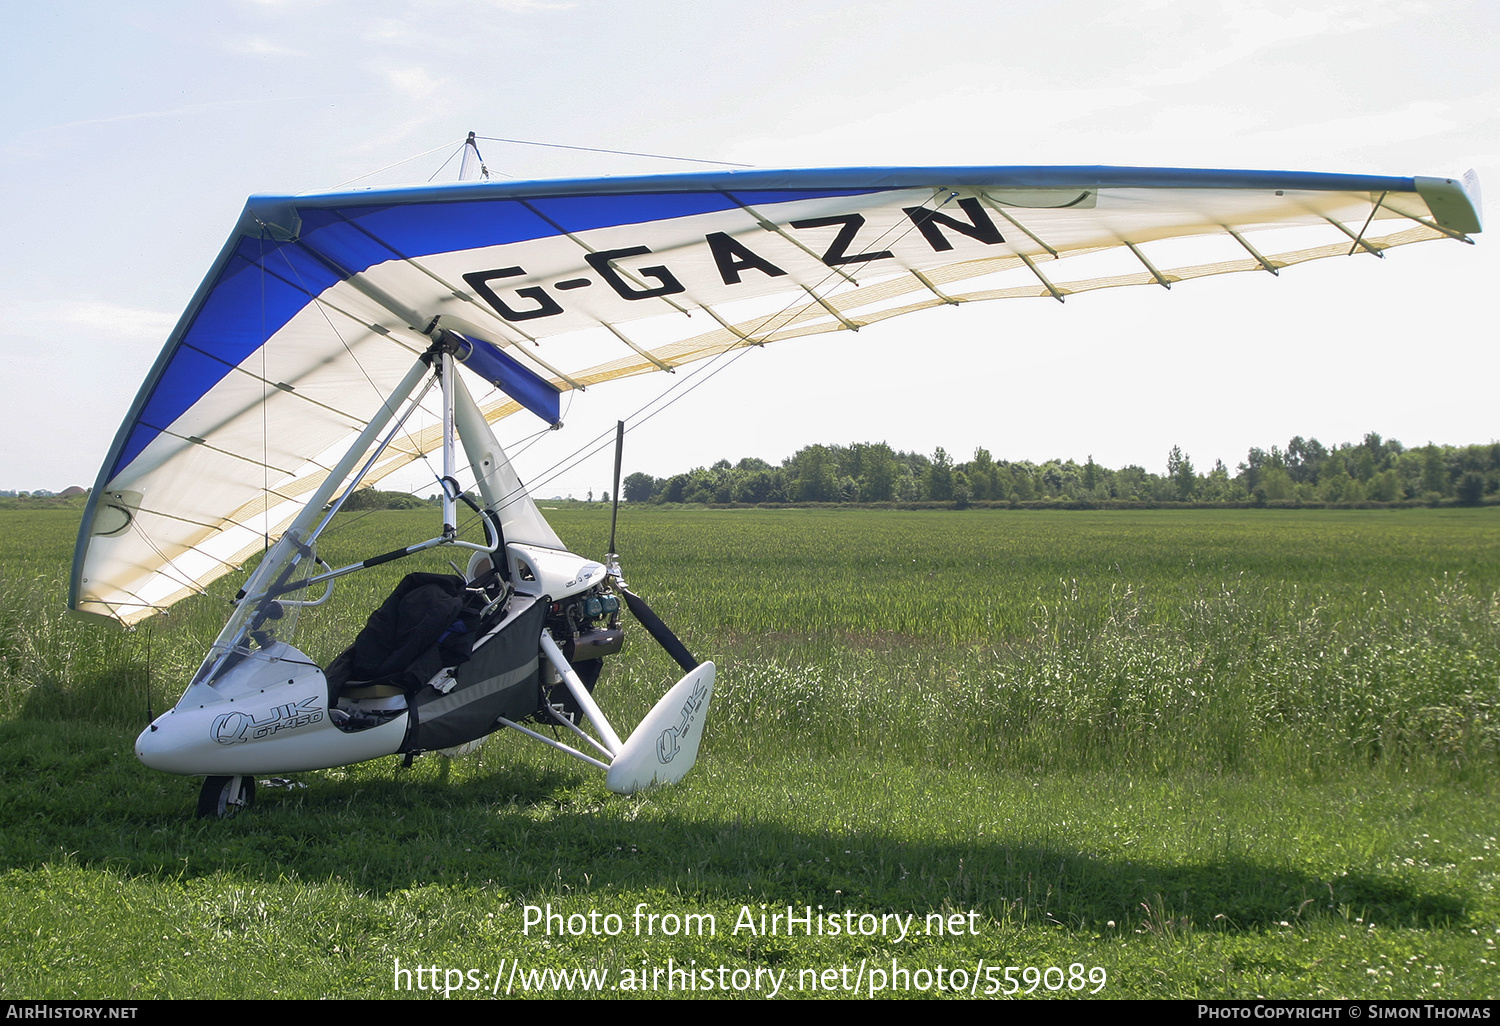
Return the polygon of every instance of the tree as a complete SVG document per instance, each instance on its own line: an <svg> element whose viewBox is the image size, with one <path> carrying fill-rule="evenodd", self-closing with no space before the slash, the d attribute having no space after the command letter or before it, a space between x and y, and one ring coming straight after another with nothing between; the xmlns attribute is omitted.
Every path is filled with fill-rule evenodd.
<svg viewBox="0 0 1500 1026"><path fill-rule="evenodd" d="M716 501L716 494L717 484L712 471L699 467L689 473L687 482L683 489L682 501L688 503L706 504Z"/></svg>
<svg viewBox="0 0 1500 1026"><path fill-rule="evenodd" d="M1187 501L1192 498L1196 485L1196 475L1189 458L1182 453L1179 446L1173 445L1167 463L1168 477L1178 501Z"/></svg>
<svg viewBox="0 0 1500 1026"><path fill-rule="evenodd" d="M1447 494L1449 481L1441 450L1434 444L1430 443L1423 449L1423 462L1422 485L1423 491L1440 495Z"/></svg>
<svg viewBox="0 0 1500 1026"><path fill-rule="evenodd" d="M1229 500L1231 494L1231 486L1227 469L1221 460L1216 460L1214 468L1207 476L1200 495L1209 501L1221 502Z"/></svg>
<svg viewBox="0 0 1500 1026"><path fill-rule="evenodd" d="M1025 502L1035 498L1034 466L1028 462L1010 464L1014 485L1011 495L1012 501Z"/></svg>
<svg viewBox="0 0 1500 1026"><path fill-rule="evenodd" d="M839 482L837 461L826 446L814 445L803 449L793 456L787 468L792 494L797 501L812 502L838 501Z"/></svg>
<svg viewBox="0 0 1500 1026"><path fill-rule="evenodd" d="M895 455L887 444L882 443L867 447L862 460L864 473L861 482L860 493L867 501L884 502L892 500L895 496L896 484L898 476L898 465Z"/></svg>
<svg viewBox="0 0 1500 1026"><path fill-rule="evenodd" d="M660 491L661 483L647 474L638 472L627 476L624 481L624 498L629 502L644 502L649 501Z"/></svg>
<svg viewBox="0 0 1500 1026"><path fill-rule="evenodd" d="M735 482L732 489L732 501L747 503L763 503L783 500L781 471L769 469L756 470L740 476Z"/></svg>
<svg viewBox="0 0 1500 1026"><path fill-rule="evenodd" d="M1341 469L1337 473L1325 474L1319 484L1318 492L1320 498L1327 502L1336 503L1354 501L1351 497L1353 485L1358 482Z"/></svg>
<svg viewBox="0 0 1500 1026"><path fill-rule="evenodd" d="M1248 452L1246 461L1238 465L1238 469L1245 488L1248 493L1254 494L1260 489L1263 474L1268 466L1272 465L1271 460L1265 451L1257 447L1251 447Z"/></svg>
<svg viewBox="0 0 1500 1026"><path fill-rule="evenodd" d="M935 451L929 473L928 497L935 501L947 501L953 499L953 467L952 460L941 445Z"/></svg>
<svg viewBox="0 0 1500 1026"><path fill-rule="evenodd" d="M916 501L922 497L921 484L910 464L903 461L899 465L895 489L895 498L901 501Z"/></svg>
<svg viewBox="0 0 1500 1026"><path fill-rule="evenodd" d="M1460 479L1457 492L1460 503L1467 506L1475 506L1480 505L1484 493L1485 481L1484 477L1481 473L1474 471L1466 471Z"/></svg>
<svg viewBox="0 0 1500 1026"><path fill-rule="evenodd" d="M1375 476L1370 483L1368 494L1371 499L1382 502L1393 502L1400 498L1400 483L1397 471L1393 468L1386 470Z"/></svg>
<svg viewBox="0 0 1500 1026"><path fill-rule="evenodd" d="M1278 465L1266 468L1262 475L1262 483L1257 492L1258 496L1268 501L1284 501L1292 499L1294 495L1294 484L1285 468Z"/></svg>
<svg viewBox="0 0 1500 1026"><path fill-rule="evenodd" d="M357 490L346 499L341 508L346 511L369 510L397 510L421 508L429 503L415 496L404 492L385 491L372 488L362 488Z"/></svg>
<svg viewBox="0 0 1500 1026"><path fill-rule="evenodd" d="M692 478L687 474L678 474L669 479L665 484L661 493L662 501L670 503L680 503L685 501L685 494Z"/></svg>
<svg viewBox="0 0 1500 1026"><path fill-rule="evenodd" d="M1285 453L1286 467L1294 482L1299 483L1317 483L1323 463L1328 455L1326 448L1315 437L1307 441L1299 435L1292 438Z"/></svg>
<svg viewBox="0 0 1500 1026"><path fill-rule="evenodd" d="M972 499L988 500L1000 497L996 486L997 470L990 452L983 446L976 448L973 459L965 470Z"/></svg>

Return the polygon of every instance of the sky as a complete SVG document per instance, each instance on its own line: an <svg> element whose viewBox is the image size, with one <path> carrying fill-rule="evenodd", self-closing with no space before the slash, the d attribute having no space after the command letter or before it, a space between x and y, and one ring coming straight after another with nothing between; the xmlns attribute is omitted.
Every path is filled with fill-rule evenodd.
<svg viewBox="0 0 1500 1026"><path fill-rule="evenodd" d="M1350 3L1181 0L917 3L904 0L628 0L219 0L215 2L65 2L9 9L0 124L0 195L8 244L0 253L0 350L9 394L1 405L0 490L90 486L132 397L251 194L452 179L465 134L770 167L859 165L1084 164L1242 168L1456 176L1473 167L1494 196L1500 189L1500 4L1366 0ZM928 454L940 445L961 462L983 445L999 460L1086 459L1162 472L1175 444L1202 470L1301 435L1332 444L1376 431L1409 444L1488 442L1500 437L1494 395L1499 373L1492 283L1500 279L1500 239L1479 234L1475 247L1446 241L1256 274L1074 296L965 305L752 350L630 434L625 469L661 476L751 455L777 463L806 444L870 441ZM535 441L523 414L497 427L502 442L526 445L517 466L541 495L598 493L610 488L607 452L549 479L549 468L677 381L650 375L565 396L565 429ZM490 141L481 147L491 173L521 179L702 169L712 165ZM427 495L431 481L396 482Z"/></svg>

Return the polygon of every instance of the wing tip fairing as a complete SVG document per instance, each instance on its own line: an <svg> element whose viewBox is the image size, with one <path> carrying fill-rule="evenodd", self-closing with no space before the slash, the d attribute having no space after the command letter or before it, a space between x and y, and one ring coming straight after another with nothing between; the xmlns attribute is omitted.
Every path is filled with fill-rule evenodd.
<svg viewBox="0 0 1500 1026"><path fill-rule="evenodd" d="M1472 170L1460 179L1419 176L1414 179L1414 187L1428 207L1438 225L1451 231L1467 235L1483 232L1478 175Z"/></svg>
<svg viewBox="0 0 1500 1026"><path fill-rule="evenodd" d="M279 242L293 241L300 236L302 226L297 197L272 194L257 194L249 197L237 227L238 234L251 237L264 236Z"/></svg>

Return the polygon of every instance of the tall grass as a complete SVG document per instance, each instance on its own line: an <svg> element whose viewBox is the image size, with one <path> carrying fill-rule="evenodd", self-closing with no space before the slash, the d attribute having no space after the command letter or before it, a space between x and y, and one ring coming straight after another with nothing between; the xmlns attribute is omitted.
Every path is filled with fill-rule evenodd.
<svg viewBox="0 0 1500 1026"><path fill-rule="evenodd" d="M775 751L791 744L828 751L849 747L919 763L972 764L1024 773L1108 768L1325 771L1357 762L1427 763L1463 771L1500 769L1500 604L1455 578L1444 582L1415 609L1378 596L1360 621L1337 620L1320 609L1279 600L1261 583L1236 581L1187 604L1176 622L1145 624L1131 596L1119 596L1112 612L1098 625L1080 596L1045 605L1033 622L1033 637L964 648L861 646L819 652L815 644L773 654L749 648L740 658L728 654L714 713L719 732L741 749Z"/></svg>
<svg viewBox="0 0 1500 1026"><path fill-rule="evenodd" d="M806 751L859 751L921 765L935 760L1025 772L1100 768L1322 771L1354 762L1429 763L1464 772L1500 769L1500 521L1491 510L1393 513L911 513L743 512L638 514L624 521L629 576L698 653L722 664L711 743L761 757L793 746ZM60 611L73 514L11 513L0 552L0 709L7 715L139 724L150 688L156 712L171 704L221 623L234 580L129 633L73 620ZM409 565L397 564L344 582L334 611L305 617L298 643L319 660L332 658ZM624 723L644 712L676 670L638 631L607 673L604 686ZM428 529L428 513L417 511L352 517L323 547L335 563L382 551ZM561 532L583 551L602 547L603 513L569 511L556 515Z"/></svg>

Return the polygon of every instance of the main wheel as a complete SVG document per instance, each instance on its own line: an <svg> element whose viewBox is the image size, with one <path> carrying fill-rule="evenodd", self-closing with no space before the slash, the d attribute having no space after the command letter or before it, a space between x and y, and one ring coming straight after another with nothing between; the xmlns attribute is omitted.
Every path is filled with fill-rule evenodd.
<svg viewBox="0 0 1500 1026"><path fill-rule="evenodd" d="M211 776L205 779L199 798L197 809L197 819L229 818L253 804L255 793L255 780L253 776L238 776Z"/></svg>

